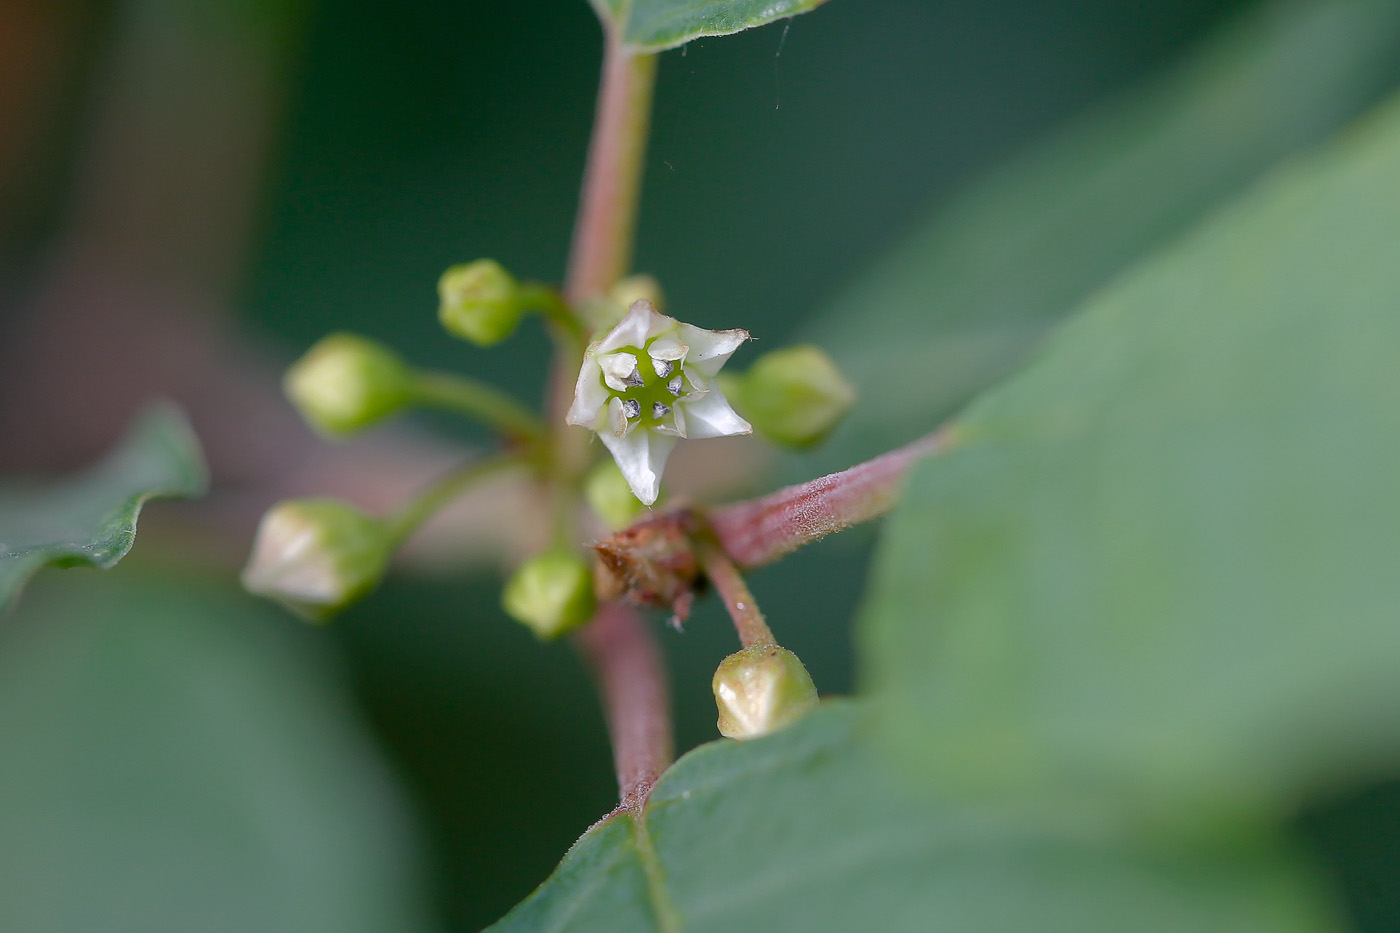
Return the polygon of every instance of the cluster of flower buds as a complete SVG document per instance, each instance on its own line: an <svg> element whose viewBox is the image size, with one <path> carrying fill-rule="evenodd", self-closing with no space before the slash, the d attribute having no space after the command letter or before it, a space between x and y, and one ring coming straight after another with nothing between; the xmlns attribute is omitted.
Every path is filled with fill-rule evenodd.
<svg viewBox="0 0 1400 933"><path fill-rule="evenodd" d="M763 354L745 373L719 373L728 360L750 337L745 330L707 330L664 315L661 287L650 276L632 276L579 308L566 308L552 289L518 281L495 261L485 259L447 269L438 284L440 322L449 333L486 348L509 338L529 311L546 312L569 338L589 330L601 335L586 348L566 422L595 431L611 455L582 477L583 498L609 529L624 529L658 499L664 466L678 440L758 433L780 444L804 448L823 439L853 404L854 392L829 358L815 346L795 346ZM532 443L521 456L539 456L545 431L535 414L492 388L449 374L418 372L387 347L363 337L338 332L323 339L287 371L284 384L287 395L315 430L334 439L354 434L412 405L446 406L494 425L509 442L523 438ZM273 598L307 619L323 621L370 591L383 577L392 552L421 510L407 509L396 519L379 519L335 499L302 499L280 502L263 517L242 582L250 591ZM818 702L812 679L795 654L773 643L744 648L722 661L712 680L721 734L740 739L759 737L797 720ZM506 613L546 640L559 637L587 623L597 602L593 567L576 551L555 546L521 563L505 582L501 601Z"/></svg>

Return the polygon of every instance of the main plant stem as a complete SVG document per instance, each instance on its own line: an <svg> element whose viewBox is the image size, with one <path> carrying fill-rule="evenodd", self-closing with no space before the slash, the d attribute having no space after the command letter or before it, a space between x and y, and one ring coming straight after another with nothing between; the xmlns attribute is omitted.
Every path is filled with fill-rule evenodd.
<svg viewBox="0 0 1400 933"><path fill-rule="evenodd" d="M574 309L602 294L630 270L656 65L655 55L642 55L629 48L608 28L597 109L564 288L564 297ZM667 676L652 631L634 610L615 604L605 605L577 641L595 673L608 722L622 807L639 813L654 782L674 758ZM576 484L588 461L587 432L564 425L583 349L576 340L557 339L548 410L554 441L562 514L571 514L576 506Z"/></svg>
<svg viewBox="0 0 1400 933"><path fill-rule="evenodd" d="M587 628L578 637L578 645L594 669L605 712L614 753L614 761L622 809L637 810L644 804L651 787L674 757L669 697L663 660L645 619L635 610L618 602L604 605Z"/></svg>
<svg viewBox="0 0 1400 933"><path fill-rule="evenodd" d="M601 295L630 271L656 68L656 56L638 53L623 44L610 30L605 30L604 60L596 112L564 286L564 298L574 309ZM579 363L573 352L556 352L550 408L551 423L560 428L570 403ZM565 435L576 446L587 440L586 432L572 431Z"/></svg>
<svg viewBox="0 0 1400 933"><path fill-rule="evenodd" d="M579 212L574 233L565 288L565 299L576 304L602 293L628 273L632 257L656 67L656 55L638 53L625 46L609 31L606 41L601 84Z"/></svg>

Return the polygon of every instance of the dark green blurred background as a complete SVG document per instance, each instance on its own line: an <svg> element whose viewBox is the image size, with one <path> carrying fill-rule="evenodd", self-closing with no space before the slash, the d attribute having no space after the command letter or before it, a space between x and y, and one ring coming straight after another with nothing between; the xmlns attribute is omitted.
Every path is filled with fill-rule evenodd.
<svg viewBox="0 0 1400 933"><path fill-rule="evenodd" d="M447 265L488 254L524 277L561 277L591 115L601 37L585 0L537 4L363 0L215 5L176 1L20 3L10 14L14 68L5 100L17 127L0 180L3 335L13 349L52 306L53 280L90 188L81 183L119 50L148 64L153 139L166 131L177 158L227 158L235 169L211 182L233 190L243 232L207 250L223 256L228 274L170 274L183 296L196 295L279 366L329 329L352 329L389 341L419 362L464 368L533 397L544 374L546 343L537 328L488 353L445 339L433 318L435 278ZM701 41L662 57L636 264L661 278L674 313L708 327L745 326L771 348L796 336L838 289L953 192L1051 126L1145 77L1244 5L1223 0L994 0L836 0L807 17L730 38ZM301 624L264 611L248 624L264 645L289 639L353 694L354 710L401 783L426 845L430 901L446 929L473 930L495 919L544 878L573 839L615 801L604 726L584 670L567 644L543 646L499 613L495 575L475 568L455 582L401 575L326 631L282 633ZM860 530L803 552L751 579L778 633L805 660L824 694L852 690L848 621L859 597L872 533ZM1400 792L1380 787L1310 812L1303 823L1343 883L1360 927L1400 929L1394 875ZM714 606L702 602L683 635L660 631L672 665L680 750L716 737L708 678L734 642ZM255 107L195 82L183 86L180 44L191 36L233 51L235 77L262 95ZM5 436L3 461L12 468L54 467L43 430ZM229 581L249 525L231 520L228 544L210 574ZM113 572L159 579L166 551L137 547L136 566ZM180 129L213 118L249 152ZM72 439L50 418L55 448L67 453L96 445L96 438ZM176 198L175 212L197 212L197 185ZM481 439L469 429L433 423L466 444ZM145 288L165 268L145 252ZM119 419L107 418L93 434L116 433Z"/></svg>

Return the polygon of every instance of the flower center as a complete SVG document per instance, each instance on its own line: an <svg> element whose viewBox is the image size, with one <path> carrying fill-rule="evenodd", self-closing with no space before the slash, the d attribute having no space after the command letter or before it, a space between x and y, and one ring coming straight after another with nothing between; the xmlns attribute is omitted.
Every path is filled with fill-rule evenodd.
<svg viewBox="0 0 1400 933"><path fill-rule="evenodd" d="M684 373L680 360L667 360L655 358L648 352L659 338L652 338L644 348L625 346L609 356L620 361L612 373L626 387L620 391L611 385L607 386L610 396L622 399L624 414L630 422L636 422L646 428L672 424L671 411L677 400L691 392L694 387ZM635 368L628 366L628 373L620 372L628 356L636 361Z"/></svg>

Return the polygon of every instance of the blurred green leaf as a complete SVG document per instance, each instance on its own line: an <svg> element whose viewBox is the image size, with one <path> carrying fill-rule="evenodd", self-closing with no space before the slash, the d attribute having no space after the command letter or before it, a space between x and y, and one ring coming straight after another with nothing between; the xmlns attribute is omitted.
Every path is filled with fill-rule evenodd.
<svg viewBox="0 0 1400 933"><path fill-rule="evenodd" d="M826 0L591 0L600 17L620 28L626 43L640 51L655 52L676 47L697 38L728 35L812 10Z"/></svg>
<svg viewBox="0 0 1400 933"><path fill-rule="evenodd" d="M981 399L956 421L954 449L916 469L880 549L864 624L865 683L875 690L888 745L941 789L975 794L1042 793L1065 804L1117 796L1123 808L1177 828L1224 814L1253 818L1286 812L1309 788L1386 773L1400 757L1400 573L1400 134L1400 100L1393 100L1330 148L1286 168L1095 299L1047 345L1035 363Z"/></svg>
<svg viewBox="0 0 1400 933"><path fill-rule="evenodd" d="M426 930L418 864L402 798L364 734L314 635L221 582L186 573L178 586L132 568L123 574L44 578L0 628L0 927L18 933L73 931L340 933Z"/></svg>
<svg viewBox="0 0 1400 933"><path fill-rule="evenodd" d="M914 798L859 741L856 705L831 701L803 721L770 738L742 744L725 741L703 746L680 760L656 786L646 811L646 837L641 837L628 815L614 816L585 833L547 883L492 930L645 932L669 928L656 918L671 915L685 931L786 930L893 933L934 930L1019 931L1298 931L1330 929L1329 909L1310 876L1264 840L1237 840L1219 849L1150 851L1136 848L1108 824L1065 813L1016 813ZM648 851L654 853L653 871L642 867Z"/></svg>
<svg viewBox="0 0 1400 933"><path fill-rule="evenodd" d="M150 497L201 496L207 487L207 475L198 442L183 416L171 405L156 405L141 414L117 448L86 472L63 481L41 484L9 483L0 487L0 608L13 598L28 578L43 566L111 568L131 550L141 507Z"/></svg>
<svg viewBox="0 0 1400 933"><path fill-rule="evenodd" d="M1157 244L1181 233L1213 207L1289 154L1319 141L1363 110L1400 76L1400 5L1390 0L1292 0L1267 5L1211 40L1154 84L1091 112L940 207L934 218L830 306L815 329L803 335L828 350L861 393L857 407L829 441L820 467L837 470L922 434L1025 359L1055 322Z"/></svg>

